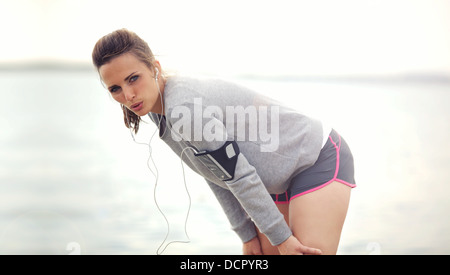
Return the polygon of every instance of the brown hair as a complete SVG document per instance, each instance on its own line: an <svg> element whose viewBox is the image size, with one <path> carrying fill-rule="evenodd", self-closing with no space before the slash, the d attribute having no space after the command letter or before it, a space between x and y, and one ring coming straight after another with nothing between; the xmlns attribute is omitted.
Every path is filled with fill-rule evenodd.
<svg viewBox="0 0 450 275"><path fill-rule="evenodd" d="M92 54L92 60L98 72L101 66L109 62L114 58L126 53L131 53L142 62L152 71L154 67L153 63L155 59L151 50L147 43L136 34L126 29L119 29L101 38L95 45ZM121 106L124 116L124 123L127 128L132 128L136 134L138 131L141 118L126 107L122 105Z"/></svg>

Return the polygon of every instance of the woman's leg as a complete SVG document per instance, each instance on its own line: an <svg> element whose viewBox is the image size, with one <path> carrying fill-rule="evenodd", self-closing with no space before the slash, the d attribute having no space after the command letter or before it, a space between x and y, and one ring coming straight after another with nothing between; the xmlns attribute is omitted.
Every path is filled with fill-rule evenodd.
<svg viewBox="0 0 450 275"><path fill-rule="evenodd" d="M284 216L295 236L302 244L314 248L321 249L323 254L336 254L349 203L351 187L339 182L334 182L322 188L315 191L298 197L291 200L290 204L277 204L277 207ZM277 247L272 246L266 236L258 231L258 235L264 255L275 255L279 254Z"/></svg>
<svg viewBox="0 0 450 275"><path fill-rule="evenodd" d="M335 181L324 187L307 194L295 198L290 201L289 208L289 225L295 237L304 245L314 248L321 249L323 254L336 254L350 199L350 187L344 184Z"/></svg>
<svg viewBox="0 0 450 275"><path fill-rule="evenodd" d="M350 191L352 187L355 187L353 157L347 144L334 129L330 134L328 141L322 149L317 160L314 165L303 171L292 179L288 192L291 197L289 204L278 205L280 212L284 214L292 231L294 236L304 245L313 248L321 249L323 254L336 254L338 247L341 233L346 216L350 198ZM262 246L263 253L278 254L278 248L272 247L267 239L263 234L259 234L260 242ZM276 200L281 201L285 198L279 199L277 195ZM321 187L324 182L325 187ZM308 193L308 190L313 192Z"/></svg>
<svg viewBox="0 0 450 275"><path fill-rule="evenodd" d="M257 229L258 234L258 238L259 238L263 255L279 255L279 252L277 247L272 246L270 242L267 237L258 230ZM287 204L277 204L279 211L283 214L285 219L288 224L289 218L289 204L285 203Z"/></svg>

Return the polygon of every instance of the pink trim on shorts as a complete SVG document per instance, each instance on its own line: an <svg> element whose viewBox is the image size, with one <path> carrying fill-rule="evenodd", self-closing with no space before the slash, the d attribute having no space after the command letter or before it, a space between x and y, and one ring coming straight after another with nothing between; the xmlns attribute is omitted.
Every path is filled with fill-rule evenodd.
<svg viewBox="0 0 450 275"><path fill-rule="evenodd" d="M309 190L296 195L291 198L290 198L289 202L293 199L300 196L313 192L322 188L330 184L335 181L346 185L352 188L356 187L356 184L352 184L342 180L338 179L337 180L338 171L339 173L340 155L340 150L341 138L339 134L339 146L337 146L330 134L329 138L331 142L332 142L336 149L337 156L335 173L333 178L329 181L319 186Z"/></svg>
<svg viewBox="0 0 450 275"><path fill-rule="evenodd" d="M289 204L289 201L287 200L288 196L287 192L285 192L286 197L286 201L278 201L278 196L280 195L276 194L276 200L274 201L276 205L277 204L281 204L279 205L284 204Z"/></svg>

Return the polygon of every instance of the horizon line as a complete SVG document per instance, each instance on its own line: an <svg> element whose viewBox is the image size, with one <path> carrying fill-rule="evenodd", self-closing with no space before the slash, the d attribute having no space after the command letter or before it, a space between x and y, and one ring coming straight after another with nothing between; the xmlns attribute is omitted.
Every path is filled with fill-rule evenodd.
<svg viewBox="0 0 450 275"><path fill-rule="evenodd" d="M393 73L381 73L363 74L359 73L335 74L281 74L277 75L260 73L252 73L244 72L232 75L233 78L245 79L278 81L324 81L375 82L434 82L450 84L450 73L441 71L434 72L415 72ZM95 72L95 66L89 62L83 61L22 61L0 62L0 72L9 71L60 71L64 72L79 71L90 71ZM205 74L200 71L199 74ZM213 75L210 72L206 74Z"/></svg>

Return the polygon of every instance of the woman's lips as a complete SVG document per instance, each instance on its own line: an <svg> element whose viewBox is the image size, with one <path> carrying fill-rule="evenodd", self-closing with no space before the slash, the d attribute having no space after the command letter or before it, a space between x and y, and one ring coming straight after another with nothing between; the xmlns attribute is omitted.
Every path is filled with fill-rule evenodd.
<svg viewBox="0 0 450 275"><path fill-rule="evenodd" d="M141 110L143 106L143 102L142 102L135 104L130 107L132 110L136 112Z"/></svg>

